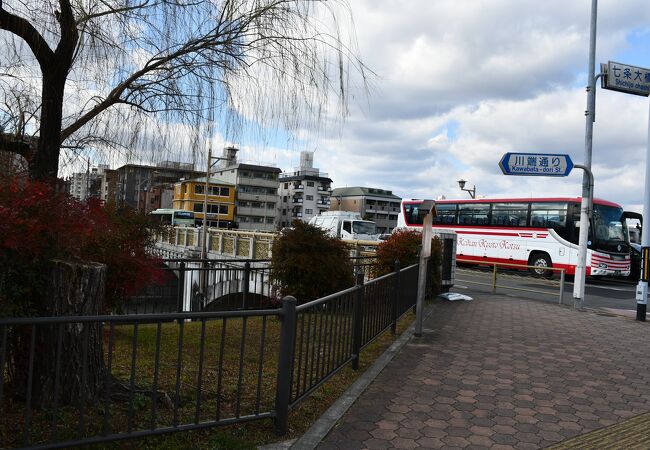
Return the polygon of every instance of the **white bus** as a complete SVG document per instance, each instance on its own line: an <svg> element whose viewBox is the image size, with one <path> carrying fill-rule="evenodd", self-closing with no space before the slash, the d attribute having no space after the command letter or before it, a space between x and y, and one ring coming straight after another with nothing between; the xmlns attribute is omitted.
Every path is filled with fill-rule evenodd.
<svg viewBox="0 0 650 450"><path fill-rule="evenodd" d="M457 234L457 259L465 262L486 263L505 263L535 266L534 272L541 276L552 276L547 267L564 268L567 274L575 274L578 255L578 242L580 218L580 198L507 198L503 199L445 200L436 201L436 212L433 228L453 229ZM594 211L589 233L587 259L587 276L628 276L630 272L630 248L626 223L623 210L620 205L600 199L594 199ZM423 218L418 209L421 200L403 200L397 227L421 228Z"/></svg>
<svg viewBox="0 0 650 450"><path fill-rule="evenodd" d="M155 223L164 225L179 226L195 226L195 217L194 212L190 211L173 209L168 209L160 208L149 213L150 216Z"/></svg>

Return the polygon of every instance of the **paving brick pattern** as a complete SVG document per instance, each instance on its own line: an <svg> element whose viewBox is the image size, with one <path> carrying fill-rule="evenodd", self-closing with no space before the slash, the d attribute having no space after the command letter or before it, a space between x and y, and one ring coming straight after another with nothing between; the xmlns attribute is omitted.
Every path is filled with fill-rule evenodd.
<svg viewBox="0 0 650 450"><path fill-rule="evenodd" d="M414 449L418 448L517 449L543 448L591 431L613 425L650 410L650 360L646 345L650 325L620 317L583 312L547 303L502 296L476 295L474 302L442 302L434 305L434 312L425 323L423 338L414 338L377 378L320 445L318 449Z"/></svg>

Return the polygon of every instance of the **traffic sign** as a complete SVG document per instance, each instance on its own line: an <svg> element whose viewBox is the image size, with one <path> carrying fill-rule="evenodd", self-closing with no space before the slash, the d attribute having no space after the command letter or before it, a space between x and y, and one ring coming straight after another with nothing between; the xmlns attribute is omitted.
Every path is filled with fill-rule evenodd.
<svg viewBox="0 0 650 450"><path fill-rule="evenodd" d="M601 63L601 70L604 74L601 81L602 88L637 95L648 97L650 94L650 70L643 68L609 61L607 65Z"/></svg>
<svg viewBox="0 0 650 450"><path fill-rule="evenodd" d="M551 176L558 177L567 176L573 170L574 165L569 155L557 154L517 153L507 152L500 161L499 165L504 175L535 176Z"/></svg>

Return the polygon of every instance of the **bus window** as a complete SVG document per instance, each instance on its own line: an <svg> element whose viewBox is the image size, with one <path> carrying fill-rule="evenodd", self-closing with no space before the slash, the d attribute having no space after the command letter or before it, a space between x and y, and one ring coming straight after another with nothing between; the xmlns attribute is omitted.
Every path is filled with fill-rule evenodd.
<svg viewBox="0 0 650 450"><path fill-rule="evenodd" d="M532 203L531 208L531 227L542 228L552 228L559 232L560 229L566 229L567 203Z"/></svg>
<svg viewBox="0 0 650 450"><path fill-rule="evenodd" d="M528 210L528 204L524 203L495 203L493 206L490 224L495 226L518 227L523 227L527 226Z"/></svg>
<svg viewBox="0 0 650 450"><path fill-rule="evenodd" d="M420 213L419 208L419 204L411 203L404 203L404 216L406 224L411 225L423 225L423 217Z"/></svg>
<svg viewBox="0 0 650 450"><path fill-rule="evenodd" d="M436 215L434 218L434 224L457 224L456 216L457 218L456 211L457 204L439 204L437 203L435 207L436 211Z"/></svg>
<svg viewBox="0 0 650 450"><path fill-rule="evenodd" d="M484 203L474 203L470 204L459 204L459 224L464 225L484 225L488 224L488 216L490 208L490 204Z"/></svg>

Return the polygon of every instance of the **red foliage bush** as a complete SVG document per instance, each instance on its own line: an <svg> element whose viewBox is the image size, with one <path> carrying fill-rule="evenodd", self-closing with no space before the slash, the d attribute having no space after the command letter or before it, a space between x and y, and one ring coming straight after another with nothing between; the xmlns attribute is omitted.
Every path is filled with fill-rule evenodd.
<svg viewBox="0 0 650 450"><path fill-rule="evenodd" d="M73 260L99 262L107 265L106 306L109 310L126 295L133 293L146 283L161 277L157 259L147 254L147 248L152 242L152 233L146 217L129 210L120 210L113 206L103 206L98 199L81 202L63 193L57 192L49 184L12 180L2 180L0 184L0 277L0 315L15 314L24 315L41 313L47 299L46 287L49 261L55 258Z"/></svg>
<svg viewBox="0 0 650 450"><path fill-rule="evenodd" d="M394 270L395 261L399 261L401 268L404 268L408 266L419 262L419 254L422 242L422 236L420 232L415 230L396 230L388 240L384 241L378 246L375 263L373 265L373 275L377 277L388 273ZM440 288L440 266L442 259L442 243L440 239L433 236L431 246L431 261L429 265L432 272L432 290L437 293Z"/></svg>
<svg viewBox="0 0 650 450"><path fill-rule="evenodd" d="M391 235L389 239L380 243L377 249L376 260L373 269L373 275L378 276L386 274L394 270L394 265L395 261L399 261L402 268L409 266L418 262L419 250L421 246L422 236L419 231L411 230L397 230Z"/></svg>

